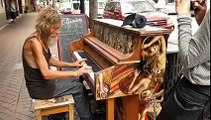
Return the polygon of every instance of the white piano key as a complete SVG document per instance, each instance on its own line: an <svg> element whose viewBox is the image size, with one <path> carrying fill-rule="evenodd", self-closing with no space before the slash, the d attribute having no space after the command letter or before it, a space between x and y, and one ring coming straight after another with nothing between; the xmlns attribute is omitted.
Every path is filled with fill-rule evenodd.
<svg viewBox="0 0 211 120"><path fill-rule="evenodd" d="M95 79L95 75L93 71L88 73L92 80L94 81Z"/></svg>
<svg viewBox="0 0 211 120"><path fill-rule="evenodd" d="M79 53L75 51L74 53L73 51L73 53L77 60L79 60L83 58L78 54Z"/></svg>

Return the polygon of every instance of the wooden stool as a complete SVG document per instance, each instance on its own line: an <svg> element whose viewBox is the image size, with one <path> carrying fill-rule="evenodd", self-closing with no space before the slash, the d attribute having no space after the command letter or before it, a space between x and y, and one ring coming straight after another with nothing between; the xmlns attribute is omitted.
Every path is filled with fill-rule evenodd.
<svg viewBox="0 0 211 120"><path fill-rule="evenodd" d="M59 113L65 112L69 112L69 120L74 120L74 101L72 95L69 95L65 96L57 98L42 100L35 100L35 104L34 108L36 113L36 116L37 120L42 120L42 116L47 115Z"/></svg>

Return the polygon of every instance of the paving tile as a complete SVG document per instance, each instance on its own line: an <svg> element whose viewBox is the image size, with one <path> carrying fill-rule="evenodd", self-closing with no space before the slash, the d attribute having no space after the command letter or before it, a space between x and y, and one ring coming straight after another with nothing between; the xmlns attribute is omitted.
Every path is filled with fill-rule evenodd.
<svg viewBox="0 0 211 120"><path fill-rule="evenodd" d="M15 111L13 110L8 109L10 108L6 108L2 106L0 106L0 113L4 114L2 113L9 115L13 114L11 112Z"/></svg>
<svg viewBox="0 0 211 120"><path fill-rule="evenodd" d="M0 112L0 120L10 120L10 115L3 113Z"/></svg>
<svg viewBox="0 0 211 120"><path fill-rule="evenodd" d="M13 104L11 104L4 102L0 105L5 108L10 108L15 105Z"/></svg>
<svg viewBox="0 0 211 120"><path fill-rule="evenodd" d="M32 118L30 116L21 114L22 113L16 113L14 117L13 115L13 119L20 120L31 120Z"/></svg>

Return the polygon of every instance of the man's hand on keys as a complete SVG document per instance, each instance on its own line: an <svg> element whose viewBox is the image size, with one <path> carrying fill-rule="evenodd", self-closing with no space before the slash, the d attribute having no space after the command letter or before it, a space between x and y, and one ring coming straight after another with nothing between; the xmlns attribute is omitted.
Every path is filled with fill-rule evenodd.
<svg viewBox="0 0 211 120"><path fill-rule="evenodd" d="M74 63L76 67L81 67L85 65L87 63L85 61L88 59L81 59L79 60L78 60Z"/></svg>
<svg viewBox="0 0 211 120"><path fill-rule="evenodd" d="M83 68L82 66L78 71L79 76L83 75L81 74L92 72L92 67L88 66L85 64L84 66L83 64Z"/></svg>

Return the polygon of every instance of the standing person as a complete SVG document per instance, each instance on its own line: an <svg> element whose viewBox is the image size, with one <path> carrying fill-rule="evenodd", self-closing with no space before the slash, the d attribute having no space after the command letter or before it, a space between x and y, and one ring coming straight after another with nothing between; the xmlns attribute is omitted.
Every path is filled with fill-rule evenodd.
<svg viewBox="0 0 211 120"><path fill-rule="evenodd" d="M85 93L83 85L77 78L83 74L91 71L91 68L87 66L82 67L84 62L84 60L80 60L73 63L66 62L57 60L52 57L49 47L57 42L59 33L61 26L61 20L60 16L57 11L51 8L47 8L42 11L39 15L36 22L36 28L35 26L36 31L29 36L26 40L23 46L22 55L23 62L24 72L26 83L30 97L34 99L46 99L58 97L65 95L72 94L74 98L75 104L76 109L79 115L81 120L90 120L91 115L89 103L88 98ZM51 65L58 67L81 67L77 70L73 71L57 71L49 69Z"/></svg>
<svg viewBox="0 0 211 120"><path fill-rule="evenodd" d="M200 26L196 32L192 37L191 30L191 20L192 22L190 11L190 0L176 0L176 8L178 15L178 32L179 50L180 60L183 67L183 76L173 90L169 94L168 98L163 104L163 108L157 120L204 120L210 116L210 10L207 11L206 6L206 1L199 0L192 3L193 5L196 21Z"/></svg>
<svg viewBox="0 0 211 120"><path fill-rule="evenodd" d="M14 23L15 21L16 23L16 7L15 2L16 1L12 0L10 6L11 17Z"/></svg>
<svg viewBox="0 0 211 120"><path fill-rule="evenodd" d="M24 12L25 14L28 13L29 7L27 4L24 9ZM38 12L40 10L40 6L37 7L39 7Z"/></svg>

